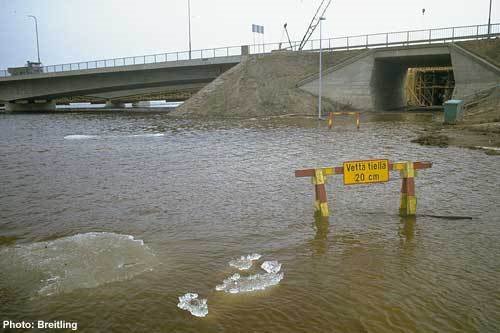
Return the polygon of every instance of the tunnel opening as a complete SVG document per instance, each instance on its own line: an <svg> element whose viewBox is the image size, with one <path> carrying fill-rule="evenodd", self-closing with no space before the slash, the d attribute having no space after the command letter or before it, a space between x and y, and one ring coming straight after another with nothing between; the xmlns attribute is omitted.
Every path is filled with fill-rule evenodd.
<svg viewBox="0 0 500 333"><path fill-rule="evenodd" d="M415 109L431 109L442 108L442 103L452 97L455 84L451 58L447 50L434 50L424 55L406 55L402 50L395 54L379 54L375 59L371 84L373 100L375 110L388 111L401 111Z"/></svg>
<svg viewBox="0 0 500 333"><path fill-rule="evenodd" d="M445 101L451 99L455 85L453 70L451 66L447 66L443 67L424 67L408 68L405 81L405 92L406 106L410 108L415 107L425 108L436 107L441 107Z"/></svg>

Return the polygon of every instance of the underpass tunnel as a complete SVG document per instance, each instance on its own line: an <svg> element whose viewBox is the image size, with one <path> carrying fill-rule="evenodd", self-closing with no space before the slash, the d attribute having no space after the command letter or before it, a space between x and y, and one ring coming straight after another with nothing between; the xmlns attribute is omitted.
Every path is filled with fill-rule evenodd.
<svg viewBox="0 0 500 333"><path fill-rule="evenodd" d="M426 107L441 106L444 101L452 97L454 86L454 80L450 54L441 54L439 55L431 55L420 57L387 57L375 59L374 73L371 84L374 98L374 105L376 110L400 110L409 107Z"/></svg>
<svg viewBox="0 0 500 333"><path fill-rule="evenodd" d="M446 66L444 67L425 67L409 68L405 80L405 99L407 107L427 107L440 106L447 100L452 99L455 82L452 66Z"/></svg>

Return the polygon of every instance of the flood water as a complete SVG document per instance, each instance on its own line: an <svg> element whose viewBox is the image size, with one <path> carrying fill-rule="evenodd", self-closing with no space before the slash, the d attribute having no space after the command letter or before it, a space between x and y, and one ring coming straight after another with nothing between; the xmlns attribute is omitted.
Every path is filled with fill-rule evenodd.
<svg viewBox="0 0 500 333"><path fill-rule="evenodd" d="M87 332L496 332L500 330L500 196L499 157L460 148L423 147L410 142L433 117L413 115L363 120L359 132L348 118L332 130L312 119L216 120L175 120L162 113L85 113L0 115L0 321L61 320L78 323L78 331ZM416 218L398 217L400 176L393 171L389 183L344 187L341 174L328 179L327 190L331 214L328 223L313 218L313 189L310 178L294 178L295 169L341 165L344 160L376 159L433 161L433 168L420 171L416 179L418 214ZM262 260L279 260L285 277L276 285L261 291L233 294L214 290L221 281L238 271L227 263L234 258L253 253L262 254ZM177 307L178 297L193 291L208 300L208 315L200 319Z"/></svg>

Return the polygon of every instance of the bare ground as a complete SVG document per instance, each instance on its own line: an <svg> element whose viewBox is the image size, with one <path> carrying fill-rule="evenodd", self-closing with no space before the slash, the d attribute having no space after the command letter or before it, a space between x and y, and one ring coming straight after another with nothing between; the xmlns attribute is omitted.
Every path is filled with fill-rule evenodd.
<svg viewBox="0 0 500 333"><path fill-rule="evenodd" d="M500 146L500 87L496 87L480 95L466 104L466 108L463 120L456 125L434 125L426 129L425 133L413 141L425 145L430 145L444 147L450 145L484 150L490 154L498 154Z"/></svg>
<svg viewBox="0 0 500 333"><path fill-rule="evenodd" d="M317 112L317 97L297 88L296 84L301 80L318 72L318 54L306 52L274 52L268 55L250 56L206 86L181 106L171 113L173 116L188 117L260 117L284 115L311 115ZM324 54L324 68L328 68L365 51L354 50ZM322 105L325 112L338 109L344 107L324 99Z"/></svg>

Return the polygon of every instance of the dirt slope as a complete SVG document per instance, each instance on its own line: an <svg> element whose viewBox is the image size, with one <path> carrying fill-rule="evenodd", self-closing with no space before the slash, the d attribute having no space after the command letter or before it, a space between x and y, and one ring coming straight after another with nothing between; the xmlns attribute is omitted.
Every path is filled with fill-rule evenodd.
<svg viewBox="0 0 500 333"><path fill-rule="evenodd" d="M318 72L318 53L302 52L275 52L269 55L257 56L250 56L206 86L181 106L171 113L174 116L227 117L250 117L271 116L287 114L315 114L317 110L317 98L310 94L295 87L296 83L308 76ZM364 51L356 50L331 53L324 52L324 69L340 63ZM324 110L327 111L337 107L324 99Z"/></svg>
<svg viewBox="0 0 500 333"><path fill-rule="evenodd" d="M496 38L480 40L474 40L461 42L457 42L456 44L479 56L500 68L500 38Z"/></svg>

